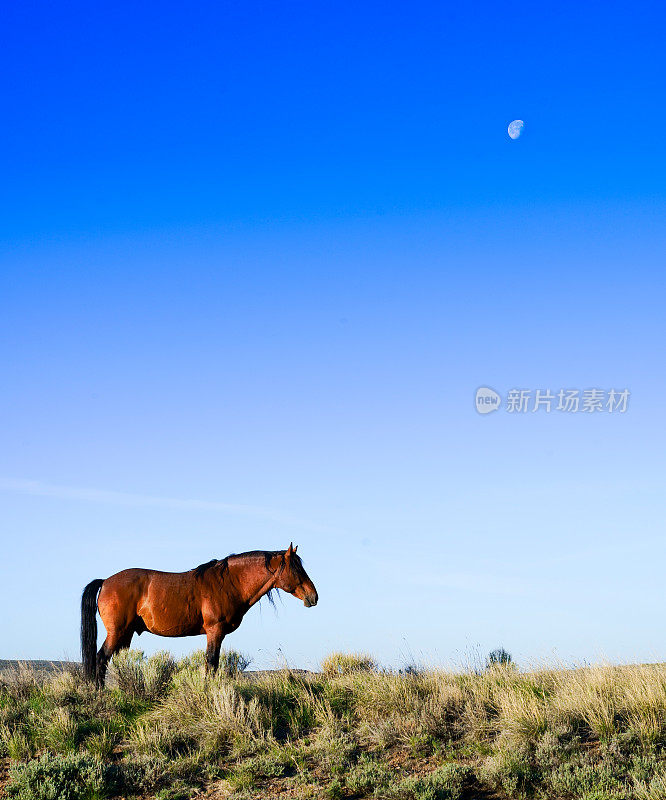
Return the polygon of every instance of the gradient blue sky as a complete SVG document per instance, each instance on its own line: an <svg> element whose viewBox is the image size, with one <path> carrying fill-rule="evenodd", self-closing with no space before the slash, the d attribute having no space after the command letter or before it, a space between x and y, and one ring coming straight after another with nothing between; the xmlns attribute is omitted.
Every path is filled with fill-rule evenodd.
<svg viewBox="0 0 666 800"><path fill-rule="evenodd" d="M281 660L309 667L332 649L369 650L389 665L415 658L446 665L503 644L522 663L541 658L647 660L666 659L663 633L664 503L666 174L663 34L666 13L660 3L508 4L208 4L189 9L175 4L5 4L0 63L3 105L0 202L0 499L3 546L0 657L55 658L78 653L78 598L86 582L132 565L181 570L233 551L297 544L322 599L312 611L286 595L276 614L263 603L225 643L251 654L260 667ZM476 414L472 398L478 385L509 388L630 388L627 414ZM204 640L169 640L143 635L135 644L184 654ZM526 121L523 137L511 142L505 127L516 116Z"/></svg>

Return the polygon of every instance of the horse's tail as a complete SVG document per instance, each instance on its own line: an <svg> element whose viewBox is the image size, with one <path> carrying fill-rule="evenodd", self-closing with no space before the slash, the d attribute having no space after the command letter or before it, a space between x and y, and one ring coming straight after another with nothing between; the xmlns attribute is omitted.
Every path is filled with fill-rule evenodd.
<svg viewBox="0 0 666 800"><path fill-rule="evenodd" d="M97 595L104 581L100 579L95 579L88 584L83 591L81 602L81 648L84 674L86 678L92 681L96 678L97 625L96 617L97 607Z"/></svg>

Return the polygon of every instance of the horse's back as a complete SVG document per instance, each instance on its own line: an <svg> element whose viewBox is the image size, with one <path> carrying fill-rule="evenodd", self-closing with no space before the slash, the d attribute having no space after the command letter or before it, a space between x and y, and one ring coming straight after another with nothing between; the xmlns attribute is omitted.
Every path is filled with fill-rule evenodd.
<svg viewBox="0 0 666 800"><path fill-rule="evenodd" d="M143 568L128 568L112 575L104 581L99 597L100 603L112 595L121 595L129 600L139 601L141 597L147 594L151 587L164 590L168 592L184 588L193 582L193 571L179 573L175 573Z"/></svg>
<svg viewBox="0 0 666 800"><path fill-rule="evenodd" d="M141 568L130 568L114 574L105 580L99 595L98 606L102 617L106 624L105 616L111 616L115 619L120 618L123 624L132 624L139 616L149 631L162 635L180 635L200 626L200 615L199 604L196 600L193 571L173 573Z"/></svg>
<svg viewBox="0 0 666 800"><path fill-rule="evenodd" d="M193 576L194 570L182 572L170 572L154 569L133 567L125 569L110 576L105 582L118 578L133 580L137 580L146 577L152 577L157 576L166 579L181 579Z"/></svg>

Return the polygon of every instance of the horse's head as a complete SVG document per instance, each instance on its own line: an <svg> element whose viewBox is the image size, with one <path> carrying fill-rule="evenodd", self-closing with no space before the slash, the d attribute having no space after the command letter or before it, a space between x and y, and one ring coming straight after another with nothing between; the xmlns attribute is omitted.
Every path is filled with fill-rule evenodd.
<svg viewBox="0 0 666 800"><path fill-rule="evenodd" d="M291 543L289 549L284 552L284 565L279 574L275 587L289 593L302 600L307 608L317 605L318 600L318 594L314 585L304 569L301 559Z"/></svg>

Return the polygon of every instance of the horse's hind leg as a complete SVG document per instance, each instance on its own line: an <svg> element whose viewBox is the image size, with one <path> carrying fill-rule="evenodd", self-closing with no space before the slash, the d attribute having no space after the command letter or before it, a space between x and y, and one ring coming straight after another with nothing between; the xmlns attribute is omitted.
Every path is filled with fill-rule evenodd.
<svg viewBox="0 0 666 800"><path fill-rule="evenodd" d="M104 642L97 655L97 664L96 675L97 684L100 688L104 686L105 678L108 664L113 655L120 650L129 648L134 631L135 630L131 627L123 632L113 631L109 632Z"/></svg>
<svg viewBox="0 0 666 800"><path fill-rule="evenodd" d="M216 625L206 631L207 638L206 659L206 672L216 673L219 664L219 660L221 645L224 635L221 625Z"/></svg>

